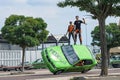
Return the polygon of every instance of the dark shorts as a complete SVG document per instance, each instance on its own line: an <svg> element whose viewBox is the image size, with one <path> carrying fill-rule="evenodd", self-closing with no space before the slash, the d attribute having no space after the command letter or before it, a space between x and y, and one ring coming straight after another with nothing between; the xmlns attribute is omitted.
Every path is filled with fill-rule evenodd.
<svg viewBox="0 0 120 80"><path fill-rule="evenodd" d="M81 30L78 29L74 31L77 33L81 33Z"/></svg>

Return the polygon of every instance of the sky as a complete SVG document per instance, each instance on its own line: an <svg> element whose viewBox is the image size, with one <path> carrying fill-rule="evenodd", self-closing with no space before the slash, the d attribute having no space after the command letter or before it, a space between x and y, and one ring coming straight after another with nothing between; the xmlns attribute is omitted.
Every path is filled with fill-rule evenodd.
<svg viewBox="0 0 120 80"><path fill-rule="evenodd" d="M18 15L31 16L37 18L35 17L40 17L44 19L44 20L47 24L47 30L54 35L61 35L59 34L64 35L66 33L69 23L69 21L73 21L74 23L75 19L76 14L77 15L81 18L79 19L85 18L87 24L86 25L84 24L81 25L82 29L83 44L86 45L90 45L91 41L92 41L91 34L90 35L91 31L95 28L94 27L98 25L98 21L97 20L93 20L90 16L87 15L91 15L89 13L85 12L79 11L79 9L75 7L69 7L61 8L57 6L57 3L61 1L65 1L63 0L0 0L0 30L4 25L4 23L5 19L9 17L10 15L14 14ZM106 24L113 23L118 23L119 19L119 17L108 17L106 21ZM79 40L77 40L78 45L79 44Z"/></svg>

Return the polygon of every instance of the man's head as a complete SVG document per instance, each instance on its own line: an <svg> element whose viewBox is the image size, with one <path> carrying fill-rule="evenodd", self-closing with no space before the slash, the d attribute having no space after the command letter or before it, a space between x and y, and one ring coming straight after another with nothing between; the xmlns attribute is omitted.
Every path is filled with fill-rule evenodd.
<svg viewBox="0 0 120 80"><path fill-rule="evenodd" d="M71 24L72 24L72 21L68 22Z"/></svg>
<svg viewBox="0 0 120 80"><path fill-rule="evenodd" d="M79 16L74 17L77 19L75 20L79 20Z"/></svg>

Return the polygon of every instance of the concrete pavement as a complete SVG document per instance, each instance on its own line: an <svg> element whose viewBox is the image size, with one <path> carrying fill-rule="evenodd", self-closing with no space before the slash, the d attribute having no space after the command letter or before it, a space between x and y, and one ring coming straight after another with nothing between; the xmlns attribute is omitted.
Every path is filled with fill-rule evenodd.
<svg viewBox="0 0 120 80"><path fill-rule="evenodd" d="M83 80L87 80L89 78L93 78L91 80L99 77L100 71L100 69L94 69L90 71L89 72L84 74L78 73L63 73L59 75L53 75L49 70L45 69L38 69L36 70L27 70L26 69L25 74L15 74L11 75L11 73L16 73L16 71L6 72L0 72L0 80L4 80L4 78L4 77L8 77L8 79L5 79L6 80L12 80L14 79L10 79L11 76L11 78L14 77L16 78L15 80L17 80L17 76L18 77L20 78L23 77L27 77L23 79L18 79L20 80L68 80L74 77L78 77L87 78ZM116 80L120 80L120 76L119 78L120 74L120 68L116 68L118 69L109 69L109 74L108 79L111 80L113 79L111 78L116 78ZM113 76L111 77L109 79L109 76ZM31 74L26 74L29 73ZM103 80L105 79L100 79ZM97 78L96 80L98 80ZM105 80L107 80L106 78ZM112 72L113 71L115 72ZM34 79L33 78L34 76Z"/></svg>
<svg viewBox="0 0 120 80"><path fill-rule="evenodd" d="M38 75L43 74L53 74L51 73L50 72L50 71L46 69L36 69L34 70L25 70L25 72L23 74L19 71L5 71L7 72L0 71L0 77L7 77L20 76L33 75L35 75L40 74Z"/></svg>

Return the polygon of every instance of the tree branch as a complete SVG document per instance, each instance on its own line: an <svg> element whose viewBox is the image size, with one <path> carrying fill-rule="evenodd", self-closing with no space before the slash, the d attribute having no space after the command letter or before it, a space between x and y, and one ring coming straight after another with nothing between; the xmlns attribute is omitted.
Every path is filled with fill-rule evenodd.
<svg viewBox="0 0 120 80"><path fill-rule="evenodd" d="M106 6L103 10L103 14L106 18L109 14L107 13L109 13L111 9L113 4L110 4Z"/></svg>

